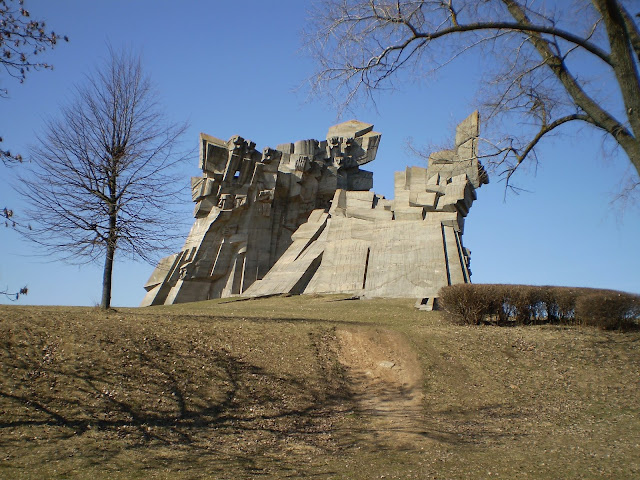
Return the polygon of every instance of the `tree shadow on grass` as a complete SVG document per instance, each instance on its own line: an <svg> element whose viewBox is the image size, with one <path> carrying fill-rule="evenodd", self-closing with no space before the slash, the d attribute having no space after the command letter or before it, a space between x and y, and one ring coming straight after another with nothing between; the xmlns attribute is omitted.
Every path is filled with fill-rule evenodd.
<svg viewBox="0 0 640 480"><path fill-rule="evenodd" d="M0 446L7 453L8 463L19 465L25 462L44 461L51 456L65 457L68 468L85 467L151 470L160 468L183 469L203 468L210 472L231 470L243 475L259 476L275 469L286 479L288 468L292 476L311 476L317 467L311 462L296 461L296 457L334 454L338 448L332 437L334 425L349 408L349 395L340 378L320 373L334 367L331 352L315 357L317 374L302 378L261 367L226 348L203 339L192 338L173 343L151 334L143 338L111 339L107 336L99 337L69 358L59 352L60 347L38 332L27 332L22 340L4 339L0 352L5 373L0 391ZM24 452L37 445L41 458L21 458ZM73 455L79 448L81 459Z"/></svg>
<svg viewBox="0 0 640 480"><path fill-rule="evenodd" d="M31 472L55 463L72 478L74 471L115 473L124 472L144 477L162 471L220 478L325 478L340 475L344 458L366 452L371 455L417 450L417 445L391 445L380 436L370 419L373 414L358 406L356 395L349 385L338 360L332 322L313 323L306 348L311 354L299 369L261 363L246 350L236 349L221 335L183 334L197 322L171 336L164 333L135 333L119 324L98 325L81 334L74 324L51 335L49 326L27 324L0 339L0 354L3 370L0 386L0 450L6 452L3 464ZM435 412L436 422L425 412L412 412L426 420L409 433L418 441L438 442L456 447L499 440L501 434L481 418L508 413L501 405L491 410L474 409ZM301 320L253 319L249 322L289 322ZM390 398L403 392L380 392ZM65 341L64 335L75 337Z"/></svg>

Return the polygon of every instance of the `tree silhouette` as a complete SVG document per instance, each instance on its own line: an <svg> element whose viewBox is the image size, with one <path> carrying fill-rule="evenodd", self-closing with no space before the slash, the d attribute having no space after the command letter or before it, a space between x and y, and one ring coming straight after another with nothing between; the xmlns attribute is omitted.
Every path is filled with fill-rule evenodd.
<svg viewBox="0 0 640 480"><path fill-rule="evenodd" d="M28 206L26 214L31 229L20 229L28 238L45 248L45 252L67 261L82 263L104 259L101 308L110 308L114 259L117 250L132 257L154 262L159 249L168 248L178 231L175 213L176 197L183 189L175 168L187 156L180 148L179 139L187 125L169 123L161 112L148 76L143 73L140 58L128 53L117 53L110 49L109 60L76 89L75 101L63 108L60 116L47 122L44 135L40 136L31 154L31 163L19 179L18 191L25 199Z"/></svg>

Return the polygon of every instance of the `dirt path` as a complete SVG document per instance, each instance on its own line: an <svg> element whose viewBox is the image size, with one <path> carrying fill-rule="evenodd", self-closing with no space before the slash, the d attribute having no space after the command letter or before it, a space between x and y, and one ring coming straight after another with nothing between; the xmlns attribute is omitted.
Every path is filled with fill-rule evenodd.
<svg viewBox="0 0 640 480"><path fill-rule="evenodd" d="M337 334L340 345L340 361L347 370L347 377L363 417L362 432L372 436L378 442L389 445L401 445L415 442L423 437L422 380L422 373L419 361L406 338L399 333L383 329L360 329L338 329Z"/></svg>

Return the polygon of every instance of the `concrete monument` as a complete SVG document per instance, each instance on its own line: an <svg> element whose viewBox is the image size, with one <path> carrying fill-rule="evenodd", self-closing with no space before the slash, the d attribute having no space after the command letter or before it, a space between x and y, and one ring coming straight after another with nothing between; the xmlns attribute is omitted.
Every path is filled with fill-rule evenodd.
<svg viewBox="0 0 640 480"><path fill-rule="evenodd" d="M489 180L477 156L478 114L474 112L457 127L454 149L431 154L428 168L412 167L395 174L395 199L389 200L370 191L373 176L359 167L375 158L380 138L371 125L355 121L346 122L330 128L326 141L309 140L281 145L258 154L253 144L237 136L226 142L201 134L201 165L205 176L191 179L196 220L182 251L162 260L145 286L148 292L142 305L167 304L238 295L259 296L283 293L347 293L368 297L411 297L423 299L429 308L441 286L470 281L469 252L462 244L464 220L476 196L476 189Z"/></svg>
<svg viewBox="0 0 640 480"><path fill-rule="evenodd" d="M254 143L236 135L227 142L204 134L200 134L200 166L204 176L191 179L195 221L182 251L161 260L145 286L147 291L142 306L188 302L243 294L251 284L264 276L292 243L292 235L316 209L327 210L337 190L366 191L372 187L372 173L359 168L375 158L381 134L372 131L373 125L355 121L348 121L330 128L325 141L306 140L278 145L275 149L265 148L261 153L256 150Z"/></svg>
<svg viewBox="0 0 640 480"><path fill-rule="evenodd" d="M477 157L478 115L476 111L458 126L454 149L431 154L428 168L412 167L395 174L395 199L389 200L370 192L337 190L329 210L314 210L307 221L293 235L293 243L263 279L255 283L244 293L249 297L281 293L348 293L368 297L411 297L423 299L430 307L441 286L470 282L470 252L462 244L464 220L476 196L475 189L488 182L488 177Z"/></svg>

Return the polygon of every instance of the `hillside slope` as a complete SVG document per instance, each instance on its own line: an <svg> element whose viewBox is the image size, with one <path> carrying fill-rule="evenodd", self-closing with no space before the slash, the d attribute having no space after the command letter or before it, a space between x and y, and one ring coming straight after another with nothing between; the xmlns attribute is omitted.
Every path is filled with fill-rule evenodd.
<svg viewBox="0 0 640 480"><path fill-rule="evenodd" d="M452 326L443 321L437 312L417 312L409 300L350 300L340 296L300 297L220 301L105 312L87 308L0 306L0 477L7 478L498 478L629 478L640 475L640 348L640 333L606 332L585 328L534 327L510 328Z"/></svg>

